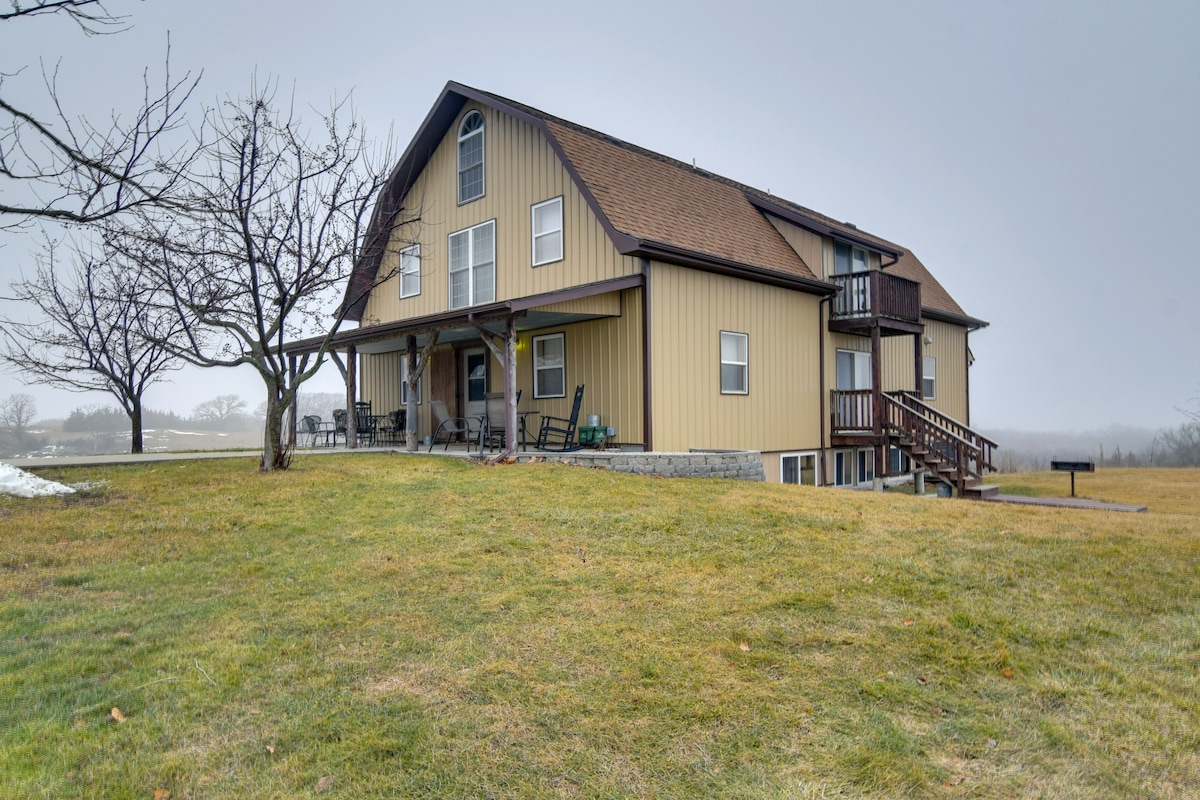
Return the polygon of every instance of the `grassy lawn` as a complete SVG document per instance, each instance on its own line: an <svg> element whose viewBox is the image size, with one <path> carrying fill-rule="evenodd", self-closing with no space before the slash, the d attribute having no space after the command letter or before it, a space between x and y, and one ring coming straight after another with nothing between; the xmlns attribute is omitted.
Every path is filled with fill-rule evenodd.
<svg viewBox="0 0 1200 800"><path fill-rule="evenodd" d="M1200 471L1113 471L1078 477L1081 495L1151 506L1147 514L1070 511L712 480L660 480L548 464L486 468L451 460L390 455L300 456L287 474L259 475L252 461L228 460L43 471L44 478L104 483L74 498L0 499L0 798L434 798L1197 797L1200 789ZM1002 476L1006 491L1069 486L1069 476Z"/></svg>

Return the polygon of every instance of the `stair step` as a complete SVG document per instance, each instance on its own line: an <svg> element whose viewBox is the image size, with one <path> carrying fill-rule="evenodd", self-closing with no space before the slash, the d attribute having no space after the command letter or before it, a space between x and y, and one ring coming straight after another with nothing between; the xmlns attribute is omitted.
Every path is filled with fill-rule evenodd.
<svg viewBox="0 0 1200 800"><path fill-rule="evenodd" d="M979 499L997 496L1000 489L999 485L979 484L976 485L967 487L963 490L962 495L970 498Z"/></svg>

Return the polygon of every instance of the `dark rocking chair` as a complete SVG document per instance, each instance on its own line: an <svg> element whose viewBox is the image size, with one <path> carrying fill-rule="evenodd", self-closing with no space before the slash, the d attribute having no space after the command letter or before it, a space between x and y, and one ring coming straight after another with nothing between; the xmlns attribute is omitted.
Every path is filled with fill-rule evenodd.
<svg viewBox="0 0 1200 800"><path fill-rule="evenodd" d="M538 438L537 449L542 450L554 450L563 452L577 450L583 447L575 439L577 423L585 387L581 384L576 389L570 419L550 416L542 416L541 425Z"/></svg>

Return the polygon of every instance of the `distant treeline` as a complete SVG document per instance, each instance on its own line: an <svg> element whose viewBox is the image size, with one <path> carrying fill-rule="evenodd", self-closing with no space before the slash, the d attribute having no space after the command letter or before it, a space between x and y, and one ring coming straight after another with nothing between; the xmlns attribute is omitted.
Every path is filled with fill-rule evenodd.
<svg viewBox="0 0 1200 800"><path fill-rule="evenodd" d="M120 408L113 406L87 406L74 409L62 423L62 431L67 432L97 433L110 432L128 432L130 424L128 415ZM174 428L185 427L189 422L174 412L143 409L143 428Z"/></svg>
<svg viewBox="0 0 1200 800"><path fill-rule="evenodd" d="M234 395L224 395L199 403L190 416L182 416L172 411L163 411L149 408L143 409L143 428L148 430L157 429L177 429L226 431L249 430L260 426L265 418L265 403L248 414L244 399ZM120 433L129 431L130 421L125 412L117 406L89 405L75 408L62 423L63 432L86 433ZM332 419L332 409L345 407L345 396L337 393L313 392L300 392L300 415L316 415L327 421Z"/></svg>
<svg viewBox="0 0 1200 800"><path fill-rule="evenodd" d="M998 442L997 466L1001 472L1043 471L1049 469L1051 460L1091 460L1100 467L1200 467L1200 419L1190 419L1177 427L1155 430L1116 425L1103 429L1079 433L1065 433L995 430L984 434Z"/></svg>

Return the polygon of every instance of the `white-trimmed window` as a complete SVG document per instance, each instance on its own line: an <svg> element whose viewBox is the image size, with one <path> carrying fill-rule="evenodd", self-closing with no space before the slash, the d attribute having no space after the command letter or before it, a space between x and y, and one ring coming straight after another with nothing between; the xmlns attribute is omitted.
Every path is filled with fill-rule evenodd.
<svg viewBox="0 0 1200 800"><path fill-rule="evenodd" d="M875 461L873 448L860 448L834 451L834 486L851 487L871 483L875 476Z"/></svg>
<svg viewBox="0 0 1200 800"><path fill-rule="evenodd" d="M922 393L924 399L936 399L936 358L931 356L923 356L923 370Z"/></svg>
<svg viewBox="0 0 1200 800"><path fill-rule="evenodd" d="M869 256L865 249L842 242L834 242L834 274L839 275L868 271L869 267Z"/></svg>
<svg viewBox="0 0 1200 800"><path fill-rule="evenodd" d="M809 451L808 453L793 453L781 455L781 482L787 484L793 484L814 486L818 485L816 472L817 454Z"/></svg>
<svg viewBox="0 0 1200 800"><path fill-rule="evenodd" d="M449 272L450 308L455 309L492 302L495 298L495 221L492 220L449 235Z"/></svg>
<svg viewBox="0 0 1200 800"><path fill-rule="evenodd" d="M875 473L875 456L874 449L870 448L866 448L857 450L857 484L869 483L873 481Z"/></svg>
<svg viewBox="0 0 1200 800"><path fill-rule="evenodd" d="M463 204L483 196L485 187L484 152L484 117L479 111L472 111L463 120L459 127L457 141L458 173L458 204Z"/></svg>
<svg viewBox="0 0 1200 800"><path fill-rule="evenodd" d="M864 390L872 388L872 367L871 354L867 352L844 350L838 349L836 353L836 388L841 391Z"/></svg>
<svg viewBox="0 0 1200 800"><path fill-rule="evenodd" d="M853 450L839 450L834 452L834 486L854 486L854 467Z"/></svg>
<svg viewBox="0 0 1200 800"><path fill-rule="evenodd" d="M563 234L563 200L561 196L532 206L531 216L532 232L532 266L538 266L562 260L564 251Z"/></svg>
<svg viewBox="0 0 1200 800"><path fill-rule="evenodd" d="M721 361L720 368L721 394L748 394L748 334L734 332L720 331L720 349Z"/></svg>
<svg viewBox="0 0 1200 800"><path fill-rule="evenodd" d="M565 334L557 333L533 337L534 385L534 398L554 398L565 397Z"/></svg>
<svg viewBox="0 0 1200 800"><path fill-rule="evenodd" d="M408 400L408 362L407 353L401 353L400 384L401 405L406 407ZM423 376L418 378L416 386L416 400L417 405L421 404Z"/></svg>
<svg viewBox="0 0 1200 800"><path fill-rule="evenodd" d="M421 271L420 248L419 244L415 244L400 251L399 256L400 290L400 297L404 298L419 295L421 290Z"/></svg>

